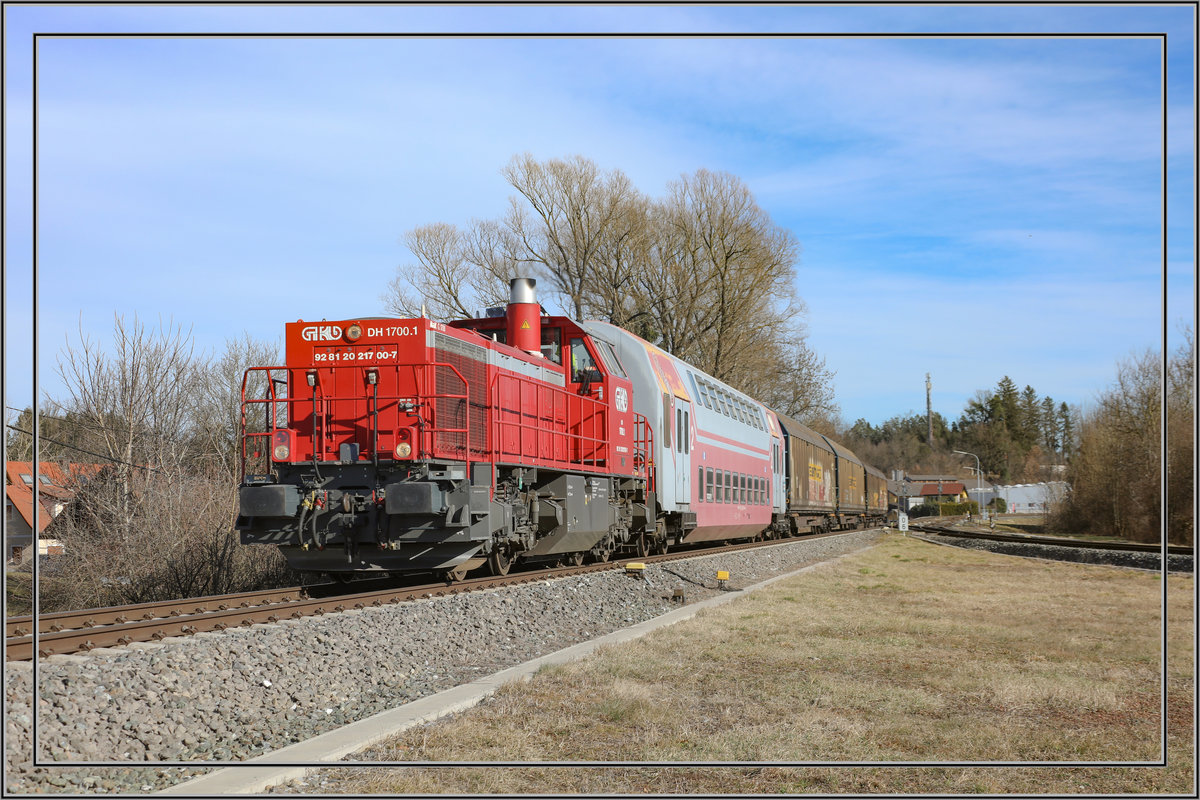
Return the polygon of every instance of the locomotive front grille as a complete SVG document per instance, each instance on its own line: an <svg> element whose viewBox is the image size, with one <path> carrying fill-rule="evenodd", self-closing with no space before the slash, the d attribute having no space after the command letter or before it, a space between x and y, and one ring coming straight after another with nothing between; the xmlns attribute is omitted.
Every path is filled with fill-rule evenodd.
<svg viewBox="0 0 1200 800"><path fill-rule="evenodd" d="M437 425L434 435L434 451L463 458L465 435L460 431L443 429L469 428L471 456L485 455L488 451L487 408L487 350L431 330L435 361L453 366L467 383L467 388L451 368L437 367L435 378L435 395L468 394L468 400L452 397L438 397L435 402Z"/></svg>

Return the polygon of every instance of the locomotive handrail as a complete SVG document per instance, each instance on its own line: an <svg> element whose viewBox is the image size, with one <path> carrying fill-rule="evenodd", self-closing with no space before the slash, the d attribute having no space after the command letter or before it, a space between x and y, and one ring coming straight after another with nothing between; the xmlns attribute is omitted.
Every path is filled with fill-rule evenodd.
<svg viewBox="0 0 1200 800"><path fill-rule="evenodd" d="M586 442L591 446L590 458L581 457L576 460L570 459L570 446L566 458L556 458L552 443L550 458L536 452L531 456L540 461L553 463L557 466L576 466L588 464L597 470L597 453L604 453L605 470L611 471L611 462L604 447L607 440L607 404L591 397L573 394L562 387L552 386L528 376L496 374L488 387L493 411L491 428L494 432L493 450L498 460L506 455L525 456L523 432L534 431L534 449L539 450L542 432L552 437L563 437L568 445L581 445ZM501 404L499 395L501 380L535 386L533 413L527 413L524 407L505 410L516 415L517 420L503 420L500 415ZM539 424L546 421L542 400L544 391L565 401L562 405L564 432L547 431ZM582 409L585 403L592 403L591 436L571 431L571 401L579 401L581 408L579 421L582 425ZM516 450L510 453L505 447L503 433L506 428L518 430ZM532 424L524 421L526 416L532 416L537 422ZM596 436L598 424L602 427L601 436Z"/></svg>
<svg viewBox="0 0 1200 800"><path fill-rule="evenodd" d="M418 452L445 456L448 450L460 453L470 474L472 440L470 385L459 369L447 361L366 366L361 364L324 364L315 369L330 370L394 368L414 370L415 391L381 395L326 395L323 381L314 385L312 396L296 397L290 395L291 372L310 368L282 366L252 367L244 372L241 390L241 479L244 483L251 443L266 439L266 446L253 456L273 463L270 444L275 434L295 421L291 408L300 402L313 402L312 431L312 456L319 462L327 461L326 440L330 437L327 418L336 402L374 400L374 414L379 414L379 406L411 399L413 413L422 421L426 415L420 409L433 408L437 400L457 400L465 402L464 427L444 427L436 417L423 424L419 422ZM534 432L534 450L540 450L544 436L552 436L549 457L534 452L533 457L560 466L588 466L612 472L607 445L608 404L589 396L577 395L562 387L548 385L527 376L495 374L489 387L490 407L485 425L493 430L492 442L485 442L481 454L494 462L506 456L524 457L525 433ZM652 492L656 485L653 452L653 431L644 415L633 413L633 476L645 478ZM500 416L499 392L503 380L536 388L532 412L521 407L508 411L517 417L509 421ZM429 369L447 368L462 384L462 393L437 392L437 372L433 373L434 392L418 391L430 387ZM263 432L248 431L248 411L258 405L266 406ZM255 372L266 375L266 388L262 397L250 397L250 380ZM445 448L436 445L438 434L463 434L462 447ZM563 431L545 429L546 414L562 414ZM515 429L518 435L515 451L506 447L503 432ZM556 452L552 437L561 437L567 450ZM553 399L554 407L547 409L543 392ZM575 422L587 427L575 432L570 429ZM282 426L279 410L281 403L286 410ZM579 448L579 458L570 458L574 448ZM282 395L277 388L282 384L289 391ZM579 404L577 420L572 403ZM287 379L275 376L282 372Z"/></svg>
<svg viewBox="0 0 1200 800"><path fill-rule="evenodd" d="M313 458L319 462L326 460L325 440L329 438L327 420L330 404L342 401L367 401L367 395L325 395L323 384L319 382L314 386L312 397L280 397L275 389L277 380L272 377L274 371L284 371L290 377L292 371L310 369L305 367L272 366L268 367L250 367L244 372L241 391L241 482L245 481L249 442L265 438L269 443L276 432L286 428L278 424L277 404L284 403L289 410L288 423L292 421L291 406L296 403L312 401L314 405L312 424L313 440ZM342 364L326 364L316 369L324 370L349 369L410 368L422 378L415 381L417 390L429 384L426 370L444 367L450 370L462 383L464 390L462 394L418 391L375 396L375 414L379 411L379 400L398 403L402 400L414 400L413 407L409 412L422 419L419 409L439 400L461 400L469 407L470 386L466 379L454 365L443 362L425 362L417 364L388 364L382 365ZM421 426L419 447L431 453L435 450L432 437L440 433L462 433L464 438L462 455L469 476L471 462L470 441L471 429L469 412L464 419L465 427L450 428L433 425L427 428ZM247 427L247 409L260 404L269 404L263 432L248 432ZM265 373L267 377L267 390L265 398L247 398L247 388L252 373ZM273 459L268 447L266 457L269 462ZM321 408L319 414L316 408L319 399ZM323 433L318 437L318 424Z"/></svg>
<svg viewBox="0 0 1200 800"><path fill-rule="evenodd" d="M647 481L647 491L653 492L656 488L656 476L653 443L653 431L646 416L634 411L634 475L645 477ZM640 454L642 463L640 469L637 463Z"/></svg>
<svg viewBox="0 0 1200 800"><path fill-rule="evenodd" d="M247 444L250 439L266 437L269 443L277 427L274 405L268 406L268 432L247 434L247 408L249 404L260 403L274 403L282 401L286 402L289 398L280 398L276 396L275 390L276 382L271 377L271 372L282 369L287 375L290 368L285 366L271 366L269 367L250 367L244 371L241 388L240 420L241 434L241 458L239 482L245 482L247 454ZM265 372L267 376L268 397L248 400L246 396L247 386L252 372Z"/></svg>

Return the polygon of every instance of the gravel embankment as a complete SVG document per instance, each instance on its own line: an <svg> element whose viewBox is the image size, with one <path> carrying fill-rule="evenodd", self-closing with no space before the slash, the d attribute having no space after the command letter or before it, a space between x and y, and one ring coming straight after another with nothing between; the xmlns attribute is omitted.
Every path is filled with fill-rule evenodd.
<svg viewBox="0 0 1200 800"><path fill-rule="evenodd" d="M837 537L792 542L774 547L647 566L645 582L614 571L482 592L279 623L43 660L39 669L38 734L43 760L150 762L241 760L268 752L410 701L665 613L678 606L667 598L681 586L689 603L716 594L716 570L729 570L732 589L866 546L877 539L879 531L864 531ZM32 768L31 665L14 663L5 670L6 792L133 793L154 791L210 770L200 767Z"/></svg>
<svg viewBox="0 0 1200 800"><path fill-rule="evenodd" d="M1080 548L1010 542L1002 542L966 537L956 537L951 534L921 535L927 541L1003 554L1063 561L1134 568L1157 571L1161 570L1161 558L1159 553L1136 552L1091 548ZM1168 555L1168 572L1193 574L1193 558L1189 555Z"/></svg>

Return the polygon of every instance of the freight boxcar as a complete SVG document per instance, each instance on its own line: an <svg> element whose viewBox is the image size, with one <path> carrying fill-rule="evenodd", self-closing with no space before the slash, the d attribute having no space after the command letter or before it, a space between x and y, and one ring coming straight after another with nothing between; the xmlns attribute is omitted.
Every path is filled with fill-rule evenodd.
<svg viewBox="0 0 1200 800"><path fill-rule="evenodd" d="M785 415L777 414L785 439L785 466L787 493L786 515L790 533L800 533L831 528L836 524L837 502L835 477L836 473L835 453L828 441L822 436L796 420Z"/></svg>
<svg viewBox="0 0 1200 800"><path fill-rule="evenodd" d="M866 474L867 492L867 523L873 525L882 525L886 520L888 509L888 498L887 479L883 472L870 465L864 465Z"/></svg>
<svg viewBox="0 0 1200 800"><path fill-rule="evenodd" d="M866 499L867 493L865 469L860 459L849 449L827 438L823 437L835 454L835 477L837 510L836 517L838 527L850 527L865 524L867 505Z"/></svg>

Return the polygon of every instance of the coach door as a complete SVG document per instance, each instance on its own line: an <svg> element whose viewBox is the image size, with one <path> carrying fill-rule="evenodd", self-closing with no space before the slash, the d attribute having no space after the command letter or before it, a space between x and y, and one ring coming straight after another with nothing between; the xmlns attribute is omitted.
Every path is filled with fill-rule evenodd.
<svg viewBox="0 0 1200 800"><path fill-rule="evenodd" d="M675 467L675 479L676 503L681 506L687 506L690 510L692 473L690 458L690 431L692 420L692 407L689 401L680 397L673 397L673 425L675 434L672 438Z"/></svg>

